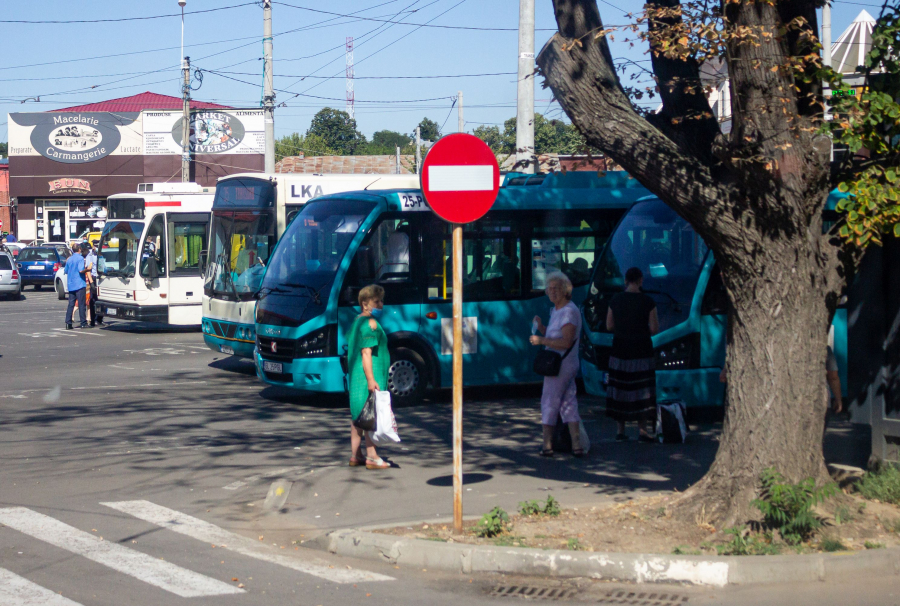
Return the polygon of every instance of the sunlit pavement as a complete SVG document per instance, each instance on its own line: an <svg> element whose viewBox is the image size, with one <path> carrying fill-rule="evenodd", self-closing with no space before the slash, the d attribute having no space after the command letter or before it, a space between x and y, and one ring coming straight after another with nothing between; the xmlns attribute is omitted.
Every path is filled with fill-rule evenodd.
<svg viewBox="0 0 900 606"><path fill-rule="evenodd" d="M436 392L422 405L396 410L402 442L380 451L395 467L381 472L349 467L348 415L343 397L292 394L263 386L254 378L252 365L224 358L206 348L198 331L115 323L93 330L63 330L64 303L52 292L27 290L21 302L0 302L0 508L22 524L21 529L0 528L0 565L17 583L62 593L77 604L121 604L121 590L130 594L129 604L174 604L187 599L172 588L154 584L154 570L137 563L124 572L84 553L79 532L100 537L134 551L171 562L187 579L197 574L212 581L193 603L298 603L336 603L363 598L402 603L448 603L462 596L473 602L493 602L492 592L501 578L468 578L399 569L379 562L351 562L301 547L299 543L334 528L444 518L451 515L449 392ZM497 504L512 511L520 501L552 494L565 506L631 498L685 487L700 477L716 452L716 425L703 425L683 447L613 442L613 430L591 398L583 398L582 412L594 445L588 459L539 458L539 386L502 387L467 391L465 401L465 514L478 516ZM226 550L116 509L109 504L143 501L241 535L309 565L307 573L245 553ZM739 604L789 594L756 588L712 592L683 588L691 602ZM398 580L340 584L315 574L316 568L358 570ZM829 435L829 445L847 463L860 437L839 423ZM293 482L287 501L277 512L263 510L269 484L278 478ZM817 583L803 592L824 603L841 594ZM52 541L35 534L47 516L60 526ZM864 599L880 585L875 580L854 596L853 603L894 604ZM587 588L575 599L604 598ZM223 598L224 585L241 589Z"/></svg>

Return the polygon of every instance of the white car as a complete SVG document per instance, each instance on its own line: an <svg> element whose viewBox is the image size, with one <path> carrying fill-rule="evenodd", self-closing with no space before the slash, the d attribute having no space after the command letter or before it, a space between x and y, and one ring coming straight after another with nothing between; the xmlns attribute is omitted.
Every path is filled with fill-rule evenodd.
<svg viewBox="0 0 900 606"><path fill-rule="evenodd" d="M0 248L0 296L9 299L16 300L20 299L22 289L20 276L15 262L12 253L5 248Z"/></svg>
<svg viewBox="0 0 900 606"><path fill-rule="evenodd" d="M55 275L54 284L57 295L59 300L63 300L67 299L68 292L67 281L67 277L65 273L65 266L63 265L58 270Z"/></svg>

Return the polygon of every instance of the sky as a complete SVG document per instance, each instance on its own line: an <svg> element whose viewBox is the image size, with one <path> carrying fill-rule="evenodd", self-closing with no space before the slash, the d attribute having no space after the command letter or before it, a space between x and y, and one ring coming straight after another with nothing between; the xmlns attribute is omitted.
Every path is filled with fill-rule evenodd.
<svg viewBox="0 0 900 606"><path fill-rule="evenodd" d="M345 40L354 36L356 117L359 130L369 137L379 129L410 133L425 116L437 122L445 133L457 131L457 110L452 101L461 90L466 131L481 125L500 125L515 114L516 92L518 0L276 0L273 9L273 52L276 94L276 137L306 131L314 114L323 107L346 109ZM5 0L0 17L0 39L4 41L0 64L0 141L7 141L7 112L48 111L150 91L180 97L181 19L177 0ZM260 3L247 0L187 0L184 22L184 53L202 73L202 84L195 80L193 98L241 108L259 107L262 94L262 52L263 12ZM836 0L832 13L832 40L837 38L863 8L877 17L880 3ZM600 0L601 15L606 26L628 24L627 13L641 11L640 0ZM643 45L630 46L627 34L620 32L611 43L612 57L636 67L649 66ZM551 0L536 0L536 54L555 31ZM549 117L567 119L537 78L535 110ZM170 15L160 18L110 22L58 24L7 23L16 20L35 21L100 20L147 17ZM418 25L489 28L493 31L425 27ZM384 23L395 20L415 25Z"/></svg>

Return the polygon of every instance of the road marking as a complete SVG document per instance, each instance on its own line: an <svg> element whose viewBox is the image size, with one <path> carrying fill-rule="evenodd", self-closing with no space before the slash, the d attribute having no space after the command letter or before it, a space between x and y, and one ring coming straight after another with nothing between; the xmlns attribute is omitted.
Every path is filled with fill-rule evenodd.
<svg viewBox="0 0 900 606"><path fill-rule="evenodd" d="M94 336L103 337L102 333L94 332L85 332L85 329L78 329L78 333L74 333L78 335L89 336ZM69 329L63 328L54 328L53 331L62 331L68 334Z"/></svg>
<svg viewBox="0 0 900 606"><path fill-rule="evenodd" d="M170 530L243 555L279 565L333 582L343 584L373 581L385 581L396 580L391 577L362 570L331 568L326 564L313 564L273 552L268 546L262 545L251 539L238 535L207 522L180 512L160 506L145 500L100 503L108 507Z"/></svg>
<svg viewBox="0 0 900 606"><path fill-rule="evenodd" d="M244 593L241 589L109 541L67 525L53 518L22 507L0 508L0 523L32 537L91 560L182 597L195 597Z"/></svg>
<svg viewBox="0 0 900 606"><path fill-rule="evenodd" d="M34 583L7 570L0 568L0 604L7 606L80 606L82 605Z"/></svg>
<svg viewBox="0 0 900 606"><path fill-rule="evenodd" d="M293 466L295 467L284 468L250 476L242 480L238 480L222 488L226 490L236 490L256 481L262 478L270 478L280 476L285 476L292 473L297 473L305 471L310 468L307 466ZM339 465L324 465L319 468L337 467Z"/></svg>
<svg viewBox="0 0 900 606"><path fill-rule="evenodd" d="M24 395L0 395L0 398L4 398L23 399L27 397Z"/></svg>

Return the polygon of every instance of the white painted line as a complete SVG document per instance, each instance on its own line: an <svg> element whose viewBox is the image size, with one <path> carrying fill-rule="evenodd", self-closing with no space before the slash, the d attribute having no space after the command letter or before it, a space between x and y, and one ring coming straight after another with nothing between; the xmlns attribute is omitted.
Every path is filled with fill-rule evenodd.
<svg viewBox="0 0 900 606"><path fill-rule="evenodd" d="M279 554L268 547L250 539L223 529L210 523L177 511L160 506L145 500L102 503L101 504L135 517L193 538L243 555L279 565L336 583L342 584L375 581L385 581L396 580L391 577L361 570L344 568L331 568L326 563L316 564Z"/></svg>
<svg viewBox="0 0 900 606"><path fill-rule="evenodd" d="M0 568L0 603L4 606L80 606L82 605L34 583L7 570Z"/></svg>
<svg viewBox="0 0 900 606"><path fill-rule="evenodd" d="M429 187L430 191L491 191L494 186L493 180L494 174L492 165L453 166L445 165L430 165L428 169Z"/></svg>
<svg viewBox="0 0 900 606"><path fill-rule="evenodd" d="M242 589L194 572L115 543L103 540L99 537L69 526L53 518L22 507L0 508L0 523L32 537L91 560L182 597L196 597L244 593Z"/></svg>
<svg viewBox="0 0 900 606"><path fill-rule="evenodd" d="M27 397L24 395L0 395L0 398L4 398L23 399Z"/></svg>
<svg viewBox="0 0 900 606"><path fill-rule="evenodd" d="M92 332L85 332L85 329L76 329L79 331L75 334L74 330L70 333L69 329L61 328L54 328L50 330L58 331L62 331L66 333L66 334L71 334L79 336L95 336L102 337L102 333Z"/></svg>

